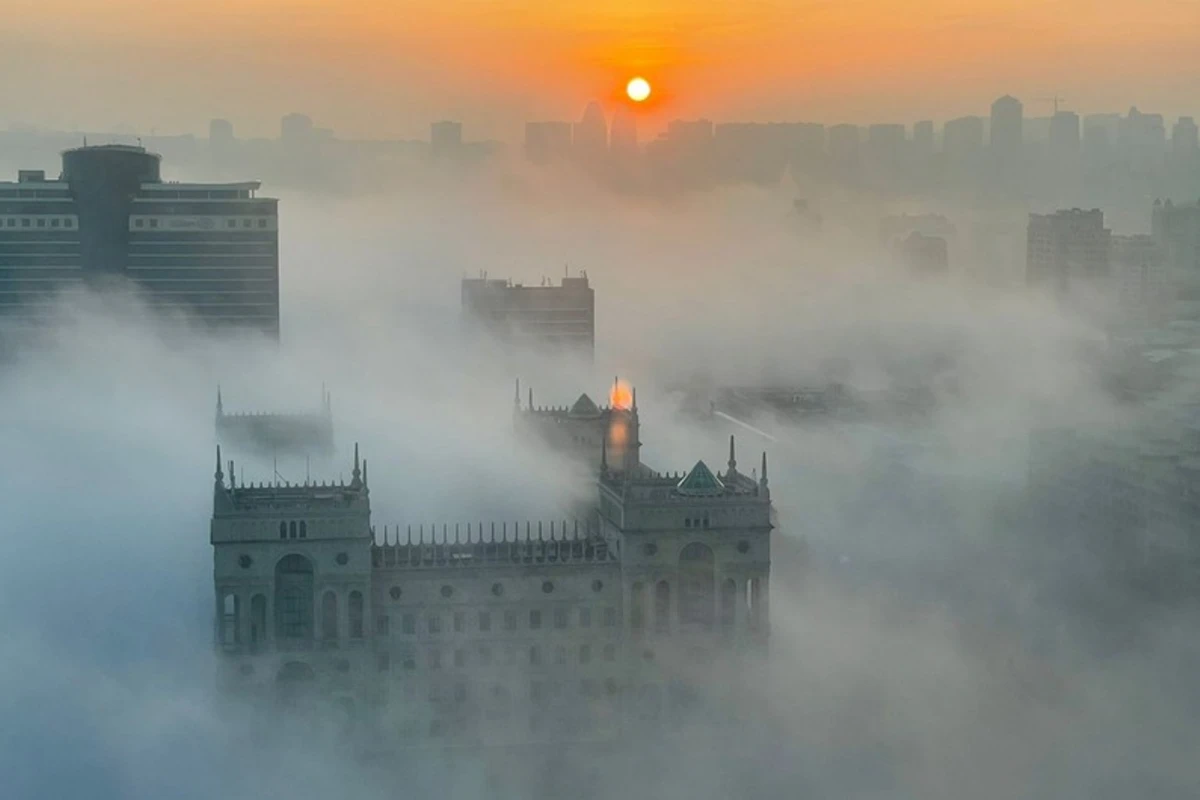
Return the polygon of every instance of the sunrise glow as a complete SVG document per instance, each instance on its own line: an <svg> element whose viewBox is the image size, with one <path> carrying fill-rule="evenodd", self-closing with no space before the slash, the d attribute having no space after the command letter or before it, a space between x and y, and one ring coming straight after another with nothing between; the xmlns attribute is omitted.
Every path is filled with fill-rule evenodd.
<svg viewBox="0 0 1200 800"><path fill-rule="evenodd" d="M648 81L641 77L635 77L628 82L626 89L627 96L632 100L639 103L648 99L652 90Z"/></svg>

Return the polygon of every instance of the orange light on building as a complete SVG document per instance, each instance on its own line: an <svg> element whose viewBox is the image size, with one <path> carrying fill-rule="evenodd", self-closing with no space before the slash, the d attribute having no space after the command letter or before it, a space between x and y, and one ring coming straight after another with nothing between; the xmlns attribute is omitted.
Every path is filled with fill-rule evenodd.
<svg viewBox="0 0 1200 800"><path fill-rule="evenodd" d="M610 392L610 405L613 409L628 410L632 408L633 398L632 389L628 383L620 380L616 380Z"/></svg>

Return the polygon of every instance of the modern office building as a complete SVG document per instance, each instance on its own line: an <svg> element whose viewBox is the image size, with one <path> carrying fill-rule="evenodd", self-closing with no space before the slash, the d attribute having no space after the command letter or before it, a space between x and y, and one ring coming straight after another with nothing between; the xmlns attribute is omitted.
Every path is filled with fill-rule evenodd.
<svg viewBox="0 0 1200 800"><path fill-rule="evenodd" d="M1060 293L1068 292L1074 281L1106 278L1110 275L1111 261L1111 231L1104 226L1104 213L1098 209L1089 210L1071 209L1046 215L1030 214L1027 230L1027 284L1047 286Z"/></svg>
<svg viewBox="0 0 1200 800"><path fill-rule="evenodd" d="M989 133L989 146L995 160L1002 165L1010 164L1019 157L1022 149L1024 132L1023 104L1015 98L1007 95L998 99L992 104Z"/></svg>
<svg viewBox="0 0 1200 800"><path fill-rule="evenodd" d="M586 272L577 277L564 277L558 286L547 280L538 286L525 286L506 279L464 278L461 287L461 305L467 321L511 342L540 346L551 346L579 350L590 357L594 350L595 328L595 299Z"/></svg>
<svg viewBox="0 0 1200 800"><path fill-rule="evenodd" d="M62 155L61 177L49 181L42 171L22 170L16 183L0 183L0 313L31 321L44 312L59 289L83 285L95 287L136 286L152 308L185 311L202 323L223 326L242 326L279 336L278 200L256 197L259 182L211 184L163 182L159 156L136 146L102 145L66 150Z"/></svg>
<svg viewBox="0 0 1200 800"><path fill-rule="evenodd" d="M934 236L928 236L914 230L893 246L893 255L901 266L916 274L933 275L945 275L949 270L948 244L945 238Z"/></svg>

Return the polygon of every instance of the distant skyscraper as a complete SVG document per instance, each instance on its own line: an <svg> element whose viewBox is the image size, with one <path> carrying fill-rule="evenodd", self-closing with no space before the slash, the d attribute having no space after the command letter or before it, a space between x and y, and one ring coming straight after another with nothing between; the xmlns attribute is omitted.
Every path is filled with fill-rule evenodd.
<svg viewBox="0 0 1200 800"><path fill-rule="evenodd" d="M1073 157L1079 151L1081 139L1080 132L1080 118L1076 113L1068 111L1057 111L1051 120L1049 143L1049 150L1052 157L1057 159Z"/></svg>
<svg viewBox="0 0 1200 800"><path fill-rule="evenodd" d="M599 104L593 100L586 108L579 122L575 124L573 134L573 149L576 157L584 163L596 165L603 163L608 147L608 129L606 117Z"/></svg>
<svg viewBox="0 0 1200 800"><path fill-rule="evenodd" d="M1023 104L1015 98L1007 95L998 99L992 104L990 122L990 148L996 160L1001 163L1010 163L1019 156L1023 143Z"/></svg>
<svg viewBox="0 0 1200 800"><path fill-rule="evenodd" d="M909 235L894 246L894 253L898 261L907 269L917 274L938 275L945 274L949 271L948 246L946 239L934 236L927 236L917 231L912 231Z"/></svg>
<svg viewBox="0 0 1200 800"><path fill-rule="evenodd" d="M727 123L715 126L713 143L718 173L725 180L754 183L762 185L773 185L781 179L789 162L791 145L787 126L774 123Z"/></svg>
<svg viewBox="0 0 1200 800"><path fill-rule="evenodd" d="M462 122L450 121L440 121L431 124L431 154L436 157L454 157L461 153L462 147Z"/></svg>
<svg viewBox="0 0 1200 800"><path fill-rule="evenodd" d="M984 126L982 118L975 116L968 116L949 121L945 125L943 131L943 152L950 163L961 165L976 161L983 147L984 135Z"/></svg>
<svg viewBox="0 0 1200 800"><path fill-rule="evenodd" d="M1178 164L1195 164L1200 150L1200 132L1193 118L1189 116L1179 118L1173 127L1171 141L1172 155Z"/></svg>
<svg viewBox="0 0 1200 800"><path fill-rule="evenodd" d="M1062 295L1068 293L1075 281L1109 277L1111 269L1111 231L1104 227L1104 214L1098 209L1089 210L1071 209L1048 215L1030 214L1027 232L1027 282L1032 285L1046 286Z"/></svg>
<svg viewBox="0 0 1200 800"><path fill-rule="evenodd" d="M61 178L48 182L41 171L21 171L18 183L0 183L0 255L5 268L0 274L0 312L35 318L52 290L83 284L105 285L127 279L140 288L153 308L186 309L205 324L254 327L275 337L279 331L278 200L256 197L258 182L206 184L162 182L159 156L137 146L107 145L65 150Z"/></svg>
<svg viewBox="0 0 1200 800"><path fill-rule="evenodd" d="M507 280L483 278L463 279L461 289L462 309L468 320L504 338L519 342L576 348L590 355L594 349L595 309L594 291L590 286L586 274L579 277L564 277L560 286L548 283L538 286L524 286Z"/></svg>
<svg viewBox="0 0 1200 800"><path fill-rule="evenodd" d="M214 119L210 121L209 130L209 142L211 147L227 146L233 143L235 139L233 123L225 119Z"/></svg>
<svg viewBox="0 0 1200 800"><path fill-rule="evenodd" d="M1166 263L1177 276L1187 276L1195 283L1200 283L1200 203L1175 204L1170 199L1165 202L1156 201L1152 211L1152 228L1154 240L1161 251Z"/></svg>
<svg viewBox="0 0 1200 800"><path fill-rule="evenodd" d="M543 164L568 156L571 152L572 140L572 125L566 122L549 121L545 122L527 122L525 132L525 155L532 163Z"/></svg>
<svg viewBox="0 0 1200 800"><path fill-rule="evenodd" d="M908 142L905 126L901 124L873 124L867 129L867 161L874 173L885 178L894 177L898 172L903 161Z"/></svg>
<svg viewBox="0 0 1200 800"><path fill-rule="evenodd" d="M291 113L281 118L280 138L284 141L297 143L308 141L313 137L313 121L309 116L299 113Z"/></svg>
<svg viewBox="0 0 1200 800"><path fill-rule="evenodd" d="M828 153L830 165L839 177L848 177L857 172L859 166L861 141L860 131L857 126L849 124L832 125L828 130Z"/></svg>

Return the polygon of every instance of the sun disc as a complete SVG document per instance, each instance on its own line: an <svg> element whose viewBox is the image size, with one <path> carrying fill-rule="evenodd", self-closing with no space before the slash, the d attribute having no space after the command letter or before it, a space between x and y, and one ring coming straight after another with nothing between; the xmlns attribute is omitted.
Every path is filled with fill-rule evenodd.
<svg viewBox="0 0 1200 800"><path fill-rule="evenodd" d="M651 95L651 87L648 81L641 77L634 77L628 83L626 89L628 97L635 102L643 102Z"/></svg>

